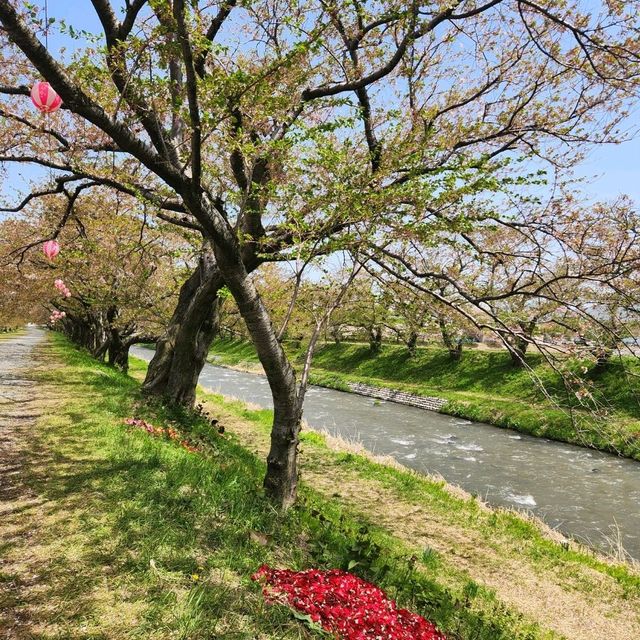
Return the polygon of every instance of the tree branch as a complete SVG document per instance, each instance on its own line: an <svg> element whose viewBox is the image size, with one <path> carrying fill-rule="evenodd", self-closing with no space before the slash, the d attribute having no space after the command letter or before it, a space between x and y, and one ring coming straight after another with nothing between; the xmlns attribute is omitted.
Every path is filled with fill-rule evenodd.
<svg viewBox="0 0 640 640"><path fill-rule="evenodd" d="M212 21L206 33L206 38L208 42L206 48L195 57L194 66L195 71L199 77L205 76L205 66L207 57L212 48L212 44L226 19L227 19L231 11L237 4L237 0L225 0L222 4L218 12Z"/></svg>
<svg viewBox="0 0 640 640"><path fill-rule="evenodd" d="M194 66L193 53L185 20L184 0L173 0L173 14L177 24L177 33L180 43L186 71L186 82L187 94L191 124L191 163L192 173L191 182L195 193L199 192L201 183L202 163L201 152L202 140L201 121L198 100L197 75Z"/></svg>
<svg viewBox="0 0 640 640"><path fill-rule="evenodd" d="M148 145L134 135L128 127L111 119L101 107L87 96L83 91L73 84L61 67L52 57L29 29L8 0L0 0L0 21L7 31L10 38L26 56L40 73L46 78L71 110L87 120L109 135L120 147L138 159L148 168L179 192L184 189L186 180L179 170L172 166Z"/></svg>

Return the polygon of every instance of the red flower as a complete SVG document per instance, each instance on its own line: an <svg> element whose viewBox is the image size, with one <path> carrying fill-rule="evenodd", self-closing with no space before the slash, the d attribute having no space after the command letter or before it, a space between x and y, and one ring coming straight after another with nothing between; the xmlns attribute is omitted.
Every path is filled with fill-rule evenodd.
<svg viewBox="0 0 640 640"><path fill-rule="evenodd" d="M352 574L339 570L320 571L314 569L298 572L284 569L279 570L263 565L251 576L253 580L265 580L263 592L268 601L286 604L308 615L325 630L345 640L444 640L444 636L429 622L420 616L403 609L398 609L395 602L388 599L382 590Z"/></svg>
<svg viewBox="0 0 640 640"><path fill-rule="evenodd" d="M123 422L127 425L137 427L147 432L151 435L158 436L166 436L173 440L177 441L180 435L174 428L170 427L166 429L162 427L156 427L142 419L132 418L126 418ZM180 440L180 445L188 451L193 453L198 452L198 447L191 444L188 440Z"/></svg>

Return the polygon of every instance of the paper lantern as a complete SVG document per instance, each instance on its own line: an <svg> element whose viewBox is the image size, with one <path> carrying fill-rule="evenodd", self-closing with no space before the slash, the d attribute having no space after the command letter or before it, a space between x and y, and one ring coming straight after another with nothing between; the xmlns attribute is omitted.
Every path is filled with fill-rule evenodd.
<svg viewBox="0 0 640 640"><path fill-rule="evenodd" d="M52 260L57 256L60 250L60 247L58 242L54 240L50 240L45 242L43 246L43 252L47 259Z"/></svg>
<svg viewBox="0 0 640 640"><path fill-rule="evenodd" d="M43 113L50 113L57 110L62 105L62 99L49 84L48 82L36 82L31 91L31 99L34 105Z"/></svg>
<svg viewBox="0 0 640 640"><path fill-rule="evenodd" d="M72 294L62 279L57 279L53 282L55 287L60 293L60 294L67 298L71 297Z"/></svg>

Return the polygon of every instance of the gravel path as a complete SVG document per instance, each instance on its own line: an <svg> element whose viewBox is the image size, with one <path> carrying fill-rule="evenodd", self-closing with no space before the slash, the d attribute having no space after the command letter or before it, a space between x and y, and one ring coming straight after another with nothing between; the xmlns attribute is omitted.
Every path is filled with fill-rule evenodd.
<svg viewBox="0 0 640 640"><path fill-rule="evenodd" d="M4 576L0 584L0 638L10 640L33 637L26 631L28 622L23 613L16 605L22 588L36 576L23 575L18 580L8 564L5 550L12 548L20 540L20 544L27 544L33 532L33 522L24 517L25 511L37 506L42 501L24 483L24 467L33 461L34 452L29 451L32 431L37 420L42 414L45 400L36 388L36 383L29 374L36 366L38 349L45 343L45 331L30 328L20 334L0 337L0 524L0 545L3 550L0 554L0 576Z"/></svg>
<svg viewBox="0 0 640 640"><path fill-rule="evenodd" d="M41 416L40 406L41 402L35 388L35 382L29 378L28 371L35 366L35 348L44 341L45 333L40 330L30 328L22 334L0 338L0 503L15 499L20 492L19 472L23 463L21 452L29 443L29 432L37 418Z"/></svg>

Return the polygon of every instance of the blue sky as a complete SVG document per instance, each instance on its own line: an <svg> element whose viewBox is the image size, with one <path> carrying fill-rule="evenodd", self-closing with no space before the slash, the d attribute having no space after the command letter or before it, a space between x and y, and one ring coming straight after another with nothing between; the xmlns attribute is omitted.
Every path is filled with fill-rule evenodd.
<svg viewBox="0 0 640 640"><path fill-rule="evenodd" d="M587 160L575 166L575 175L589 180L580 188L588 200L610 200L622 194L627 194L640 204L640 135L631 140L617 145L603 145L593 148ZM49 0L49 16L68 21L77 29L83 29L93 32L101 32L101 25L89 0L69 2L65 0ZM28 167L10 168L8 178L2 186L1 191L5 197L16 190L22 191L28 187L28 181L39 174L36 169ZM51 51L58 53L62 47L72 51L78 43L66 36L57 34L55 25L48 41ZM626 129L630 131L640 130L640 109L638 107L626 123ZM37 0L37 4L44 7L44 0ZM114 2L116 6L123 2Z"/></svg>
<svg viewBox="0 0 640 640"><path fill-rule="evenodd" d="M602 145L593 149L588 160L577 166L576 173L586 177L594 176L590 184L585 185L585 192L595 200L609 200L623 193L630 195L636 202L640 204L640 135L631 140L617 145ZM640 129L640 116L637 112L628 123Z"/></svg>

